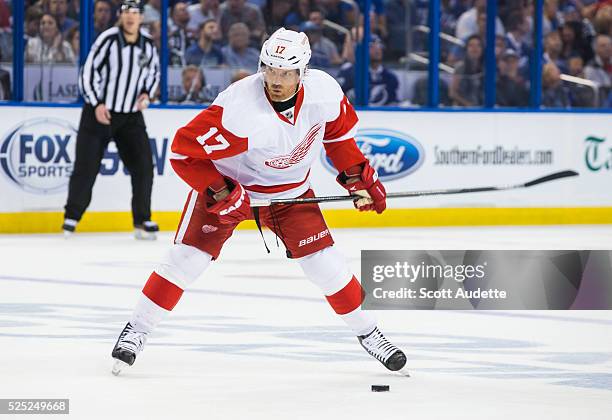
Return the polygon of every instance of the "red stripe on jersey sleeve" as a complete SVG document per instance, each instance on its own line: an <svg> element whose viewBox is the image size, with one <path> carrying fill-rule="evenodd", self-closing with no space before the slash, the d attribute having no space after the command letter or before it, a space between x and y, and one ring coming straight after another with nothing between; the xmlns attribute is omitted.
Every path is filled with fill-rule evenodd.
<svg viewBox="0 0 612 420"><path fill-rule="evenodd" d="M340 172L343 172L353 166L361 164L367 160L356 144L355 139L348 139L350 140L328 143L324 143L325 150L327 155L336 169Z"/></svg>
<svg viewBox="0 0 612 420"><path fill-rule="evenodd" d="M340 103L340 112L338 117L333 121L327 122L325 129L324 140L332 140L340 138L346 135L355 126L358 121L357 115L353 107L345 96Z"/></svg>
<svg viewBox="0 0 612 420"><path fill-rule="evenodd" d="M223 108L217 105L212 105L197 116L185 126L179 129L174 138L171 149L174 153L198 159L208 159L215 160L230 157L245 152L248 148L248 138L236 136L228 130L222 126Z"/></svg>
<svg viewBox="0 0 612 420"><path fill-rule="evenodd" d="M210 160L189 158L183 159L170 159L170 162L176 174L192 188L198 192L202 193L212 184L216 182L225 182L222 176L218 171Z"/></svg>

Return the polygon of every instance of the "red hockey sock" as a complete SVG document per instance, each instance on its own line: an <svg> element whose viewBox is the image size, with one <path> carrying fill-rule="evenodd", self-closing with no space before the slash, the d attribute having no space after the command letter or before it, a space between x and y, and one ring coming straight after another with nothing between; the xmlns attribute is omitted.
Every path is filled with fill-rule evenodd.
<svg viewBox="0 0 612 420"><path fill-rule="evenodd" d="M171 311L176 305L180 299L183 293L183 290L174 284L159 275L153 271L143 289L143 294L147 296L152 301L159 306L169 311Z"/></svg>
<svg viewBox="0 0 612 420"><path fill-rule="evenodd" d="M344 288L332 295L326 297L329 303L337 314L342 315L352 312L360 306L365 294L360 284L354 276Z"/></svg>

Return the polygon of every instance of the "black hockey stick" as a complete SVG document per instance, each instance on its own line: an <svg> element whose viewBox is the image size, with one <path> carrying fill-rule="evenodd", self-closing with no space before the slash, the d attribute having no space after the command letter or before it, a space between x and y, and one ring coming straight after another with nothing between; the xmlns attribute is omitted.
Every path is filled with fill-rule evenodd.
<svg viewBox="0 0 612 420"><path fill-rule="evenodd" d="M413 191L388 193L386 198L402 198L441 195L446 195L470 193L481 192L510 190L515 189L525 188L564 178L578 176L577 172L571 170L567 170L550 174L530 181L522 184L499 186L493 186L470 188L460 188L435 190ZM328 202L345 201L357 199L362 197L355 195L344 195L340 196L329 196L305 198L279 199L267 199L251 200L251 207L262 207L269 206L273 204L299 204Z"/></svg>

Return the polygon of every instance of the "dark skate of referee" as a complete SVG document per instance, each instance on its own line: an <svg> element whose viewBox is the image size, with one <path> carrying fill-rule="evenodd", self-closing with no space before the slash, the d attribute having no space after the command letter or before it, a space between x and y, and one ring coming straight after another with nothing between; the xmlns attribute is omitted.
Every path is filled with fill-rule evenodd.
<svg viewBox="0 0 612 420"><path fill-rule="evenodd" d="M120 157L130 174L132 187L132 210L136 239L155 239L155 234L159 229L156 223L151 221L151 198L153 179L153 165L150 144L142 112L149 104L157 89L160 80L159 59L153 40L141 30L143 6L140 0L123 0L119 14L119 26L111 28L100 34L89 53L79 78L79 86L85 102L82 111L77 138L75 164L70 180L68 197L65 209L63 229L67 236L74 232L78 223L91 201L92 191L105 151L111 139L115 141Z"/></svg>

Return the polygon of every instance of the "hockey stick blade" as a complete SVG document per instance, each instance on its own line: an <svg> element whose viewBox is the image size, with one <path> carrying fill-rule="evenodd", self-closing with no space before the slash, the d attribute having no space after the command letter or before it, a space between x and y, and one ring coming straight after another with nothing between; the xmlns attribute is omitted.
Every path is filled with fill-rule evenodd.
<svg viewBox="0 0 612 420"><path fill-rule="evenodd" d="M556 180L568 177L578 176L579 174L578 172L570 170L565 170L567 171L563 171L544 176L528 182L523 185L526 187L530 187L542 183Z"/></svg>
<svg viewBox="0 0 612 420"><path fill-rule="evenodd" d="M462 188L416 191L398 192L388 193L386 198L406 198L427 196L440 195L449 195L471 193L497 191L525 188L564 178L578 176L578 172L571 170L566 170L547 175L521 184L501 186L493 186L469 188ZM267 199L251 200L251 207L262 207L269 206L273 204L299 204L328 202L347 201L362 197L354 195L343 195L341 196L329 196L305 198L279 199Z"/></svg>

